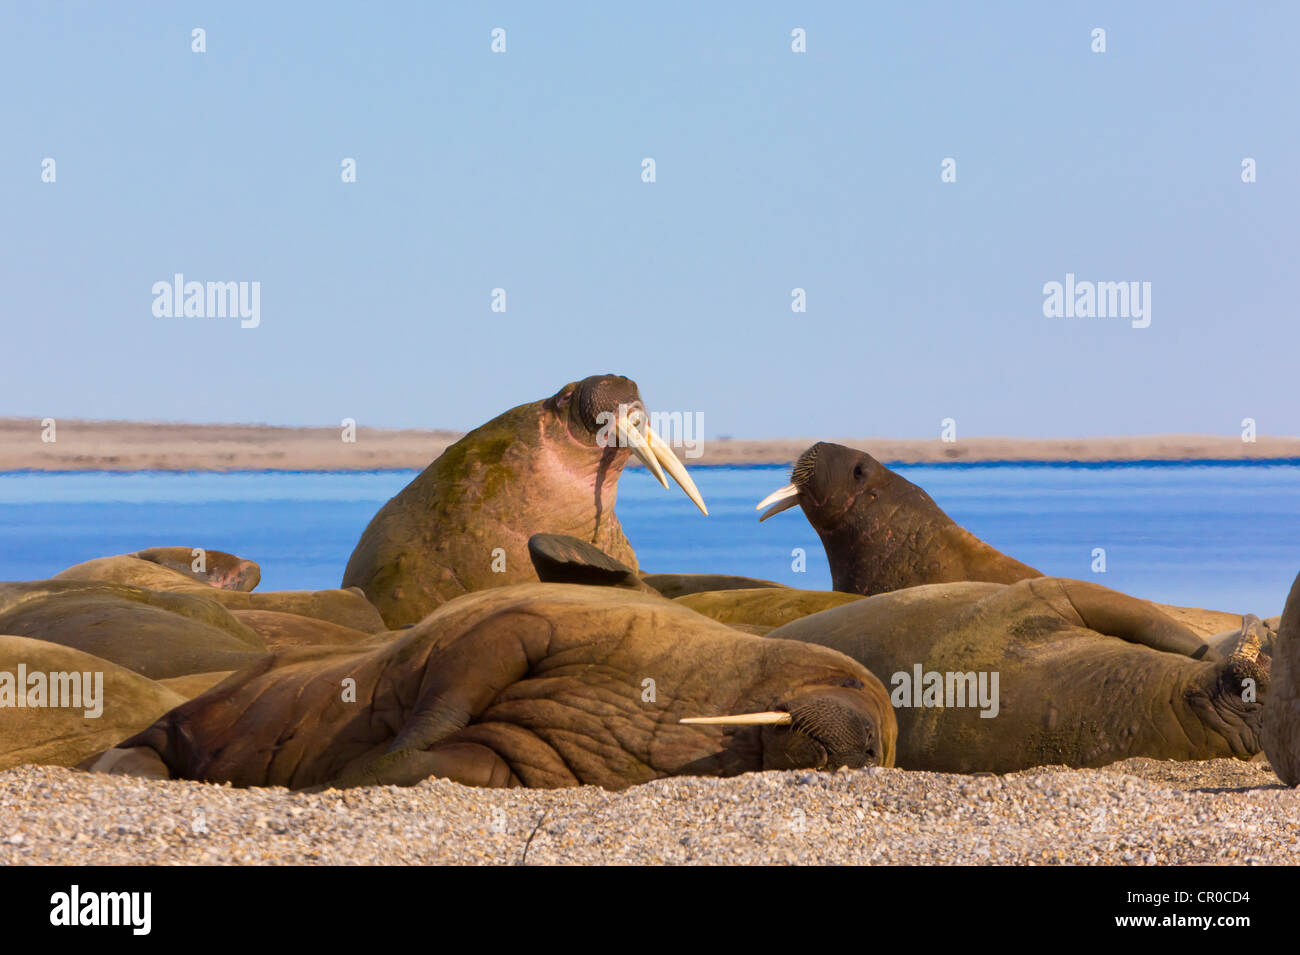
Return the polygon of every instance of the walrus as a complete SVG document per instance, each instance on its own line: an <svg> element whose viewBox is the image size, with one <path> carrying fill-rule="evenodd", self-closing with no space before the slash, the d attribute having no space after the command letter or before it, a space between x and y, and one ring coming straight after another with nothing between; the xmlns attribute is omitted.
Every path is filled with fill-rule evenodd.
<svg viewBox="0 0 1300 955"><path fill-rule="evenodd" d="M1274 772L1288 786L1300 785L1300 575L1297 575L1289 594L1278 630L1273 653L1273 684L1269 701L1264 713L1263 740L1264 751Z"/></svg>
<svg viewBox="0 0 1300 955"><path fill-rule="evenodd" d="M729 776L749 770L892 766L897 729L884 687L865 668L831 649L742 634L654 594L583 585L538 583L489 589L447 602L401 638L371 649L317 648L276 653L177 708L87 766L114 772L296 789L369 785L410 785L433 775L476 786L558 787L590 784L615 789L670 775Z"/></svg>
<svg viewBox="0 0 1300 955"><path fill-rule="evenodd" d="M943 511L924 490L889 469L867 453L821 441L807 449L795 463L789 484L765 498L756 509L768 508L759 521L798 505L821 538L830 566L833 588L838 591L871 595L923 584L964 581L983 581L1007 584L1042 575L1040 571L1002 553L965 530Z"/></svg>
<svg viewBox="0 0 1300 955"><path fill-rule="evenodd" d="M950 772L1010 772L1048 763L1090 768L1131 757L1183 760L1253 757L1259 750L1263 704L1268 690L1271 635L1259 618L1246 616L1237 630L1207 641L1148 602L1084 581L1040 576L1013 584L966 582L924 585L873 596L805 617L771 631L770 638L808 642L845 652L889 684L899 726L898 765L904 768Z"/></svg>
<svg viewBox="0 0 1300 955"><path fill-rule="evenodd" d="M204 672L239 669L267 652L261 637L210 596L224 592L203 586L204 593L163 592L127 585L94 580L54 579L43 581L0 583L0 632L66 646L105 659L155 680Z"/></svg>
<svg viewBox="0 0 1300 955"><path fill-rule="evenodd" d="M794 464L790 483L758 503L757 510L767 509L760 522L798 504L824 544L835 591L872 595L924 584L966 581L983 581L1007 584L1042 576L1042 572L997 550L959 525L924 491L865 452L821 441L807 449ZM1159 609L1203 636L1216 635L1238 624L1242 614L1156 603Z"/></svg>
<svg viewBox="0 0 1300 955"><path fill-rule="evenodd" d="M200 548L166 546L145 549L128 555L164 566L218 589L249 592L255 589L261 578L260 566L256 563L225 552Z"/></svg>
<svg viewBox="0 0 1300 955"><path fill-rule="evenodd" d="M220 590L250 593L260 581L260 566L254 562L221 551L175 546L151 548L127 554L95 559L71 567L57 575L85 579L112 579L141 586L152 586L157 583L156 589L178 589L179 578Z"/></svg>
<svg viewBox="0 0 1300 955"><path fill-rule="evenodd" d="M102 658L69 647L19 636L0 635L0 770L23 764L72 766L153 724L158 718L184 701L184 697L159 683ZM23 706L18 705L18 693L23 694Z"/></svg>
<svg viewBox="0 0 1300 955"><path fill-rule="evenodd" d="M167 564L141 558L137 553L92 559L70 567L55 575L54 580L97 581L124 584L158 592L181 593L206 598L233 611L260 611L288 613L309 617L372 634L386 630L385 624L377 611L358 589L331 589L316 591L273 591L254 593L239 589L215 586Z"/></svg>
<svg viewBox="0 0 1300 955"><path fill-rule="evenodd" d="M476 590L536 580L526 549L527 538L535 532L555 532L589 541L635 571L637 559L614 513L618 477L633 452L666 488L666 470L704 514L708 513L699 491L670 447L651 427L636 383L621 376L601 375L567 384L551 397L515 407L474 430L448 448L377 513L363 533L347 565L341 585L360 587L391 629L414 623L449 599Z"/></svg>

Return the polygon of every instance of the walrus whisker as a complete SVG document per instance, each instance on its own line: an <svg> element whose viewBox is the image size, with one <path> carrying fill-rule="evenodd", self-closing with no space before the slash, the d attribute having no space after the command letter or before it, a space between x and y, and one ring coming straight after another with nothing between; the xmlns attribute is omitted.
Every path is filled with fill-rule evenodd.
<svg viewBox="0 0 1300 955"><path fill-rule="evenodd" d="M712 717L683 718L678 721L683 724L712 725L735 725L739 726L754 725L789 725L793 722L790 712L776 711L760 712Z"/></svg>

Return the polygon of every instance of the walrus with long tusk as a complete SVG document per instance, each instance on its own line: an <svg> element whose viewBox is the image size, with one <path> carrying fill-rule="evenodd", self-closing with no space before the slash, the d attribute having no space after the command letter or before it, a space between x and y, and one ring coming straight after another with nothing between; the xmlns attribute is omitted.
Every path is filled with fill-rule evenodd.
<svg viewBox="0 0 1300 955"><path fill-rule="evenodd" d="M98 771L299 789L324 786L411 785L434 775L470 785L551 788L586 784L615 789L671 775L727 776L766 769L826 769L893 765L896 723L884 687L868 670L834 650L740 633L656 595L619 588L538 583L486 590L450 601L399 638L367 648L326 648L277 652L165 715L154 725L86 764Z"/></svg>
<svg viewBox="0 0 1300 955"><path fill-rule="evenodd" d="M537 580L527 553L527 539L536 532L567 534L589 542L635 570L637 561L614 512L618 478L632 453L667 487L666 471L704 514L708 513L697 487L668 444L652 428L636 383L625 377L602 375L567 384L551 397L511 409L457 441L381 509L366 528L347 565L341 586L361 588L391 628L414 624L445 601L471 591Z"/></svg>

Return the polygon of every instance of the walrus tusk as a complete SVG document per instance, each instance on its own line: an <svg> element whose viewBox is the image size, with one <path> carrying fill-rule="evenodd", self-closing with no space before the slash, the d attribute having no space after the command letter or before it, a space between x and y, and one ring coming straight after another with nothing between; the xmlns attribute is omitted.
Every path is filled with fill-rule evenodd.
<svg viewBox="0 0 1300 955"><path fill-rule="evenodd" d="M792 483L767 496L756 506L756 510L761 510L769 505L776 505L759 517L761 522L778 513L796 506L798 502L799 488Z"/></svg>
<svg viewBox="0 0 1300 955"><path fill-rule="evenodd" d="M645 434L651 449L658 460L705 516L708 512L701 494L685 468L671 448L653 429L647 425Z"/></svg>
<svg viewBox="0 0 1300 955"><path fill-rule="evenodd" d="M617 419L616 426L619 436L622 441L652 473L666 490L668 484L655 453L647 441L642 435L630 415Z"/></svg>
<svg viewBox="0 0 1300 955"><path fill-rule="evenodd" d="M1258 631L1263 628L1263 624L1256 615L1243 615L1241 630L1233 648L1228 657L1229 660L1242 660L1252 663L1256 662L1262 649L1262 643Z"/></svg>
<svg viewBox="0 0 1300 955"><path fill-rule="evenodd" d="M741 726L754 725L788 725L792 723L791 713L779 711L765 711L752 713L711 717L683 718L678 722L686 724L731 725Z"/></svg>

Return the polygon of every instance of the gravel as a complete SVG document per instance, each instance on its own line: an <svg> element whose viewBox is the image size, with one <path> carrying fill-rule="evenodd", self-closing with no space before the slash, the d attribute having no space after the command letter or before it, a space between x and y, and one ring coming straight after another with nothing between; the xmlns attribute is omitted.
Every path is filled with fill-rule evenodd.
<svg viewBox="0 0 1300 955"><path fill-rule="evenodd" d="M771 772L724 779L681 777L614 792L588 787L560 790L486 790L433 779L411 788L379 787L312 794L88 774L56 767L26 766L0 772L0 865L23 864L722 864L1185 864L1208 863L1280 864L1300 859L1300 791L1284 788L1264 763L1226 760L1180 763L1136 758L1095 771L1051 767L1002 776L972 776L875 769L834 773Z"/></svg>

